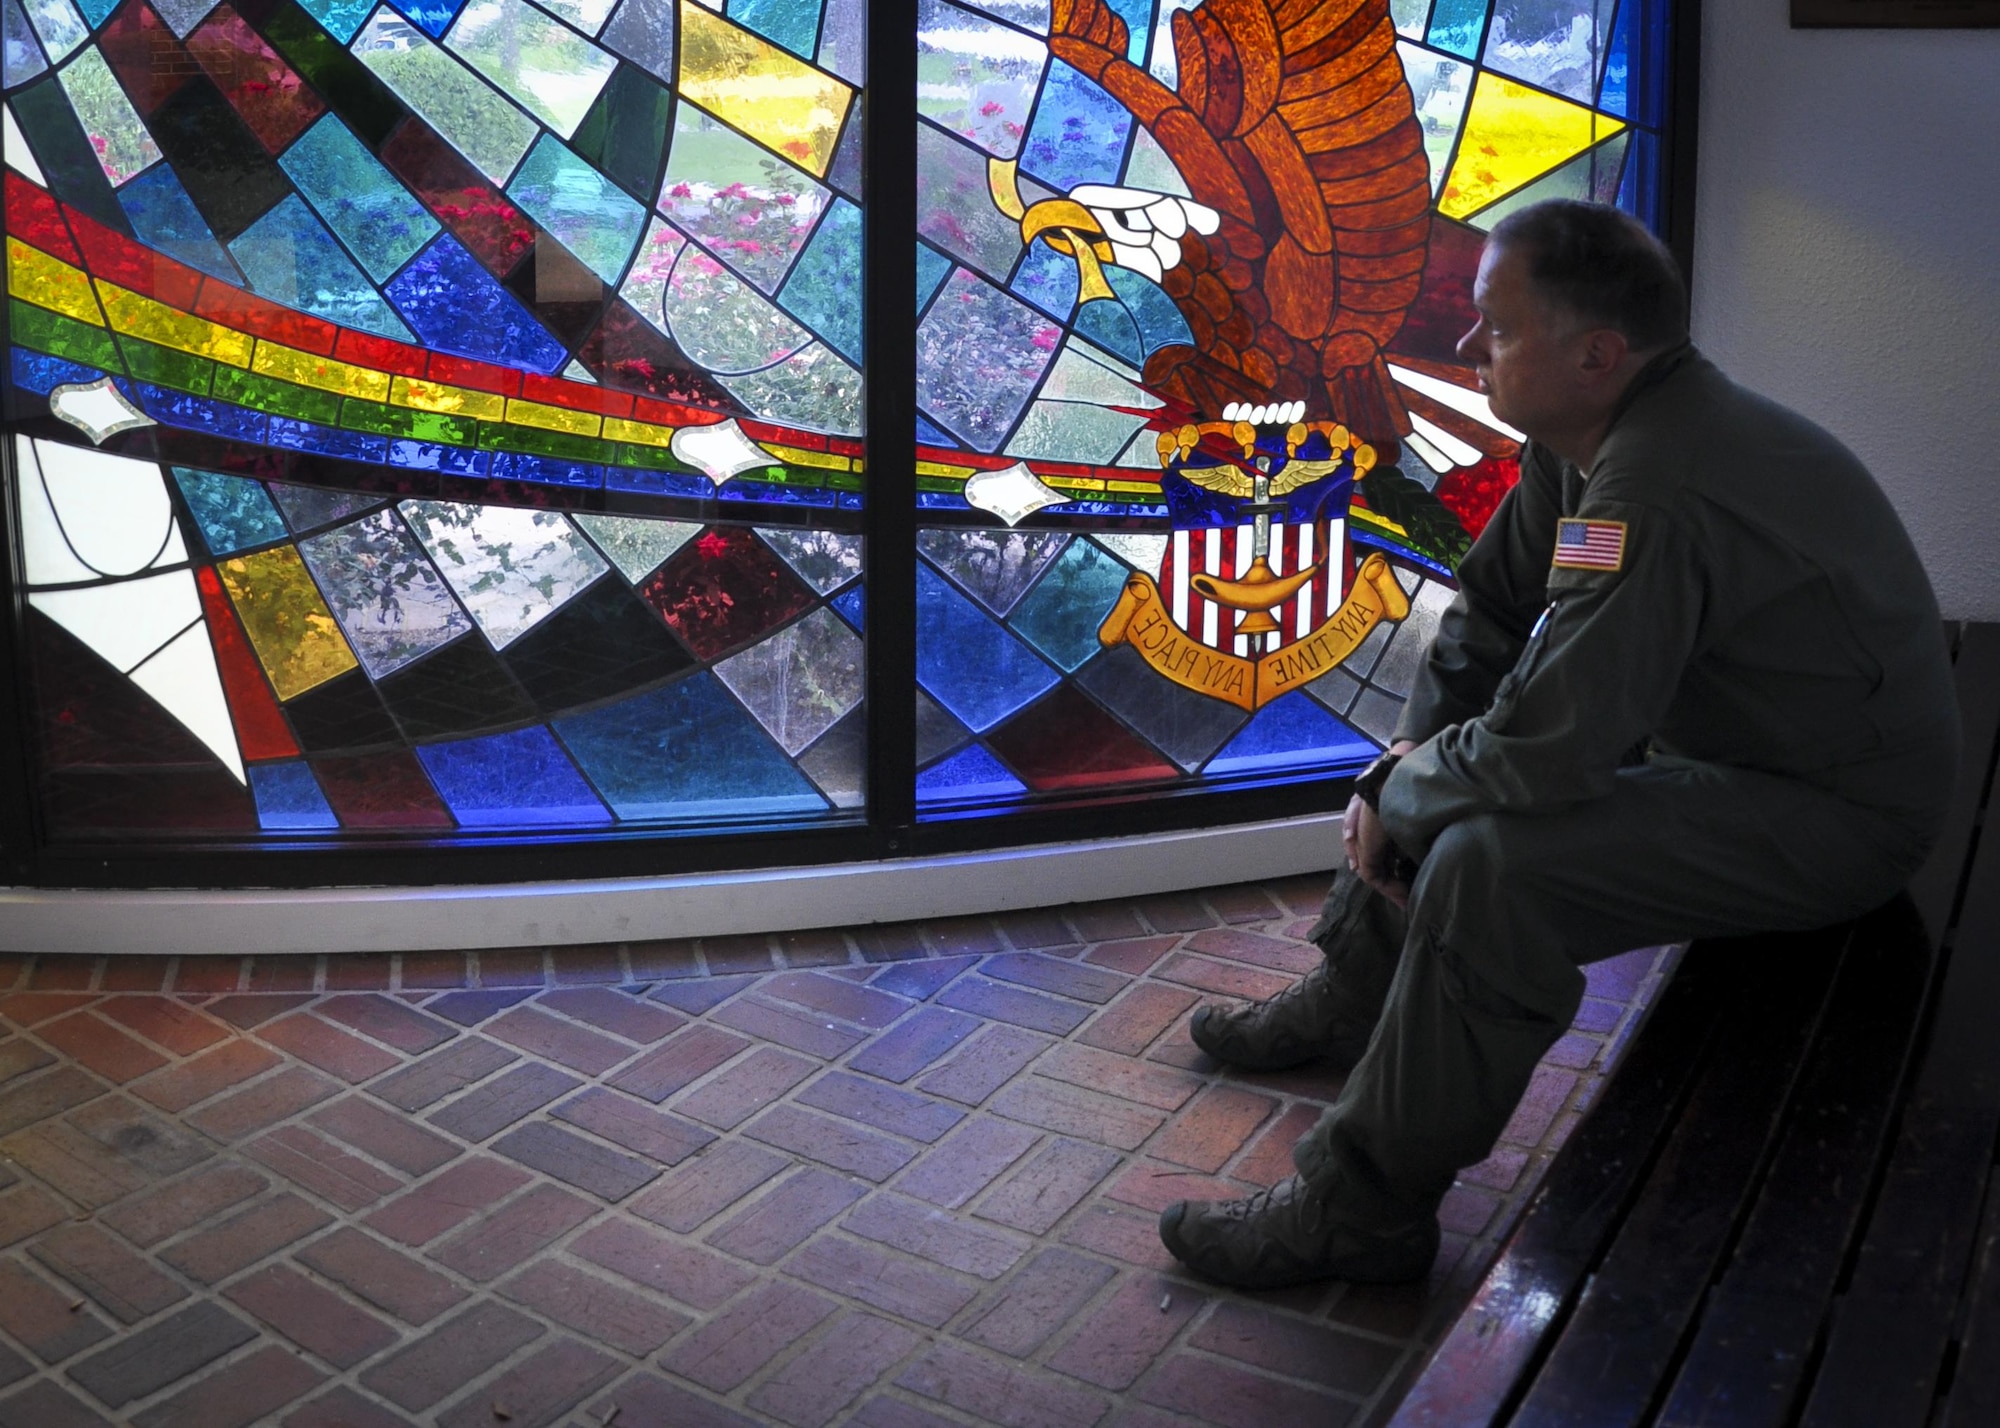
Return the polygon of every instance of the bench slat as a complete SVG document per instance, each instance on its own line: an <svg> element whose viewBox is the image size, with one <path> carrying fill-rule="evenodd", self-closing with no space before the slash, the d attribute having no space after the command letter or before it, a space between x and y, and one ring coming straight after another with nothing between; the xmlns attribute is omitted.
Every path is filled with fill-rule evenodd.
<svg viewBox="0 0 2000 1428"><path fill-rule="evenodd" d="M1958 1305L1970 1272L1981 1207L2000 1129L2000 1039L1993 1036L1994 1010L2000 1006L2000 826L1989 801L1949 949L1930 1039L1847 1294L1838 1306L1822 1367L1802 1423L1808 1428L1906 1421L1896 1415L1866 1419L1858 1410L1918 1409L1921 1422L1943 1364ZM1922 1393L1910 1381L1929 1375Z"/></svg>
<svg viewBox="0 0 2000 1428"><path fill-rule="evenodd" d="M1842 957L1851 929L1845 926L1816 933L1712 944L1703 950L1729 971L1739 990L1700 1079L1644 1188L1512 1420L1516 1428L1613 1428L1641 1423L1716 1270L1740 1215L1753 1196L1766 1145L1776 1129L1832 986L1827 967Z"/></svg>
<svg viewBox="0 0 2000 1428"><path fill-rule="evenodd" d="M1983 806L1986 778L2000 726L2000 625L1977 624L1964 627L1954 661L1954 678L1963 732L1963 753L1951 807L1936 849L1924 868L1911 881L1909 889L1928 927L1940 935L1948 922L1956 892L1963 877L1979 810Z"/></svg>
<svg viewBox="0 0 2000 1428"><path fill-rule="evenodd" d="M1928 980L1928 936L1910 899L1900 898L1856 924L1819 1036L1809 1056L1780 1142L1727 1270L1704 1312L1660 1418L1661 1428L1772 1428L1786 1421L1799 1390L1811 1347L1821 1328L1838 1274L1857 1229L1875 1165L1883 1154Z"/></svg>
<svg viewBox="0 0 2000 1428"><path fill-rule="evenodd" d="M1979 1252L1962 1319L1964 1326L1955 1375L1938 1428L1989 1428L2000 1421L2000 1170L1989 1179Z"/></svg>
<svg viewBox="0 0 2000 1428"><path fill-rule="evenodd" d="M1662 992L1622 1063L1589 1116L1578 1126L1468 1306L1398 1408L1394 1428L1472 1428L1501 1421L1502 1405L1533 1363L1551 1322L1567 1309L1638 1184L1693 1080L1736 989L1723 969L1697 954L1696 944Z"/></svg>

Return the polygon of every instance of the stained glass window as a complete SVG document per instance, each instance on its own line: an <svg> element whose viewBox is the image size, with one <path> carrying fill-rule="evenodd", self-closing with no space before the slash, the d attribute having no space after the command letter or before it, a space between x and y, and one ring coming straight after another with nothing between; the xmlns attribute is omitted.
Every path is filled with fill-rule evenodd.
<svg viewBox="0 0 2000 1428"><path fill-rule="evenodd" d="M1185 0L922 0L918 33L919 453L919 806L939 813L1122 787L1227 786L1349 771L1372 759L1393 730L1420 654L1452 594L1452 566L1516 476L1519 435L1494 419L1453 345L1470 323L1469 286L1484 231L1513 208L1553 195L1609 201L1656 219L1662 7L1632 0L1398 0L1200 4Z"/></svg>
<svg viewBox="0 0 2000 1428"><path fill-rule="evenodd" d="M36 820L46 841L366 842L387 832L561 838L866 820L871 738L910 741L920 817L1008 810L1120 792L1311 781L1353 770L1386 738L1463 550L1512 480L1518 436L1495 422L1454 353L1482 231L1517 206L1551 194L1601 198L1659 217L1665 0L894 0L362 0L5 0L6 423L19 695ZM864 222L862 90L870 24L911 36L915 93L869 97L872 121L913 135L915 326L890 338L866 333L863 276L875 243L912 243ZM863 365L893 339L917 408L914 468L865 474ZM917 508L914 587L863 608L864 550L886 499ZM869 623L913 635L917 688L864 718Z"/></svg>
<svg viewBox="0 0 2000 1428"><path fill-rule="evenodd" d="M89 1L29 0L30 27L8 20L5 60L11 434L38 800L53 838L218 832L284 838L390 830L575 830L825 819L862 803L863 643L843 602L862 578L862 459L854 266L863 232L853 165L839 162L858 126L857 0L707 7L668 0Z"/></svg>

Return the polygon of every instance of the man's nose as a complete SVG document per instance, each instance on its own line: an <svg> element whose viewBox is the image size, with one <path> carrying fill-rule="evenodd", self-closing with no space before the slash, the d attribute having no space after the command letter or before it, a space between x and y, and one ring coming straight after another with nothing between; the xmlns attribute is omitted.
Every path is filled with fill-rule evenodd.
<svg viewBox="0 0 2000 1428"><path fill-rule="evenodd" d="M1475 325L1458 340L1455 350L1460 357L1470 360L1475 360L1481 349L1479 326Z"/></svg>

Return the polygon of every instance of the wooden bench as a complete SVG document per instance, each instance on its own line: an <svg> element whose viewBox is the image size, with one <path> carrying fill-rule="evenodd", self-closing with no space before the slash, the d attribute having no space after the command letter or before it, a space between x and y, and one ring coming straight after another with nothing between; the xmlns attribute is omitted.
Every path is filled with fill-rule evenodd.
<svg viewBox="0 0 2000 1428"><path fill-rule="evenodd" d="M1955 671L1967 743L1959 796L1940 847L1904 895L1860 921L1816 933L1700 941L1690 947L1589 1114L1557 1157L1501 1253L1396 1410L1392 1428L1469 1428L1473 1425L1700 1428L1989 1428L2000 1423L2000 1054L2000 806L1982 838L2000 726L2000 626L1954 627Z"/></svg>

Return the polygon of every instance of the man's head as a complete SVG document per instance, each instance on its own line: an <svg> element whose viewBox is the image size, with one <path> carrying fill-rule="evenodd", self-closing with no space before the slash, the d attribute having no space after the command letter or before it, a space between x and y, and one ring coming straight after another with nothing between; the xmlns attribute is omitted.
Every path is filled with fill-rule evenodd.
<svg viewBox="0 0 2000 1428"><path fill-rule="evenodd" d="M1686 290L1671 257L1643 226L1614 208L1556 199L1518 211L1495 225L1483 255L1472 295L1481 320L1459 343L1459 353L1477 367L1496 416L1573 459L1587 462L1588 451L1579 452L1579 437L1589 451L1631 379L1653 355L1686 341Z"/></svg>

